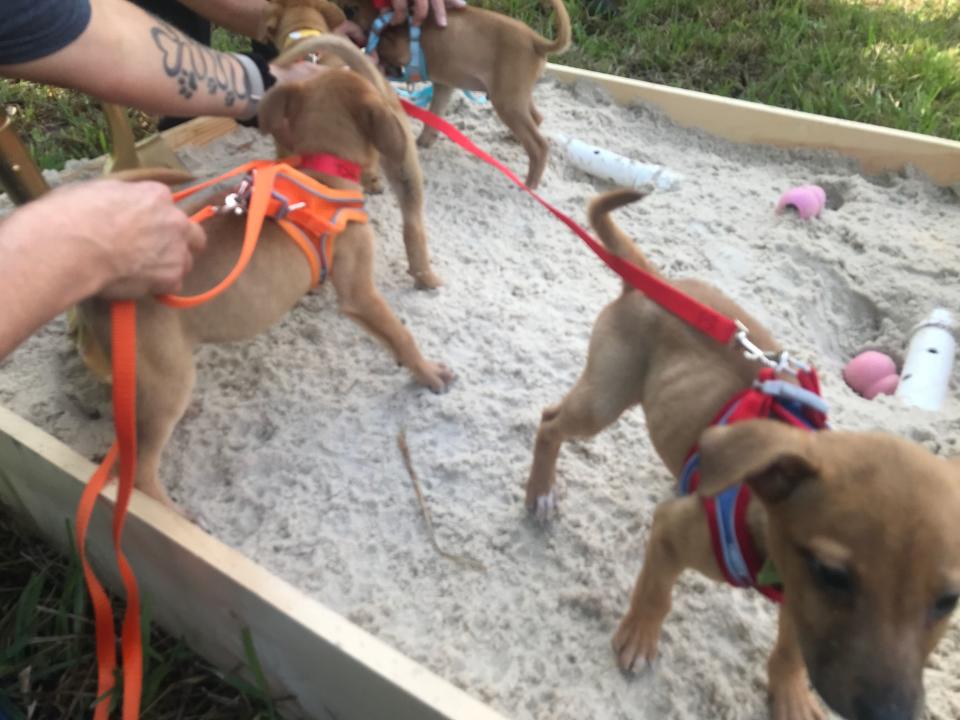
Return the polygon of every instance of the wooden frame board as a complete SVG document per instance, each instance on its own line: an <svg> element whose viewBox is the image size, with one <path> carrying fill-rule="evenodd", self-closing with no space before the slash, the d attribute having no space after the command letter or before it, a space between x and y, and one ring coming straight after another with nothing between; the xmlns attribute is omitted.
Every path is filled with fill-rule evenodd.
<svg viewBox="0 0 960 720"><path fill-rule="evenodd" d="M223 669L243 664L242 630L249 627L264 670L279 695L293 698L286 710L324 720L502 720L502 716L394 650L152 500L137 494L132 501L124 545L158 621L173 634L188 638L193 647ZM618 103L651 102L681 126L696 127L736 142L803 148L829 148L860 161L865 172L896 171L911 163L942 185L960 184L960 143L748 103L550 64L547 74L564 83L587 81L603 86ZM66 547L66 529L93 464L27 421L0 407L0 501L58 546ZM113 588L119 587L109 540L108 515L113 496L111 491L94 516L89 549L98 569ZM166 142L172 149L205 144L235 128L232 120L202 118L164 132Z"/></svg>
<svg viewBox="0 0 960 720"><path fill-rule="evenodd" d="M548 75L563 83L590 82L605 88L616 102L623 104L646 102L660 109L681 126L698 128L733 142L775 146L783 148L829 149L857 160L865 174L899 171L909 164L923 171L935 183L942 186L960 186L960 143L935 137L779 108L553 64L547 64Z"/></svg>

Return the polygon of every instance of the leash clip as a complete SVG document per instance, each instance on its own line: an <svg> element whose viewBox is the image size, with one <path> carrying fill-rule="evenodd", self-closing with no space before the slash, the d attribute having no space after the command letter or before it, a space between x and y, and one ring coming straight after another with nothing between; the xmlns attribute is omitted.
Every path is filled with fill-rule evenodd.
<svg viewBox="0 0 960 720"><path fill-rule="evenodd" d="M232 214L238 216L242 216L247 212L252 185L252 181L250 176L246 176L241 182L235 191L224 197L223 204L216 207L217 214Z"/></svg>
<svg viewBox="0 0 960 720"><path fill-rule="evenodd" d="M802 372L810 372L810 366L796 359L786 351L774 352L765 351L750 340L748 328L739 320L735 320L738 330L735 336L736 343L742 348L744 357L749 360L757 362L772 369L778 373L786 373L795 376Z"/></svg>

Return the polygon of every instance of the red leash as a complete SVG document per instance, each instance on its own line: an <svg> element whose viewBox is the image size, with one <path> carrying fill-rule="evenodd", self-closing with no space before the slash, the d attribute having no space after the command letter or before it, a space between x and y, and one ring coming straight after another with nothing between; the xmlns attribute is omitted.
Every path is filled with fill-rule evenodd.
<svg viewBox="0 0 960 720"><path fill-rule="evenodd" d="M478 147L473 142L450 123L400 97L400 102L407 114L440 132L463 149L495 168L532 197L569 228L602 260L628 283L665 309L683 320L701 332L723 344L728 344L739 330L734 320L723 315L677 290L659 278L612 254L576 222L524 184L517 175L502 163Z"/></svg>

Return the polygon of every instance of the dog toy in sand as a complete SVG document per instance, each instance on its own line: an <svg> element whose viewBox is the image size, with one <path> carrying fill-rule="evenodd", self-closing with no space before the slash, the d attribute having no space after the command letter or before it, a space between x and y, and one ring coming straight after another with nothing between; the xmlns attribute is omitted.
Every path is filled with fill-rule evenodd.
<svg viewBox="0 0 960 720"><path fill-rule="evenodd" d="M795 209L800 218L808 219L819 215L826 206L826 192L818 185L807 185L793 188L787 191L781 196L777 205L777 213L783 212L786 208L791 207Z"/></svg>
<svg viewBox="0 0 960 720"><path fill-rule="evenodd" d="M850 387L859 394L868 399L872 399L880 394L890 395L894 393L899 383L899 378L895 364L892 358L883 353L875 351L866 351L853 358L845 367L843 371L843 378Z"/></svg>

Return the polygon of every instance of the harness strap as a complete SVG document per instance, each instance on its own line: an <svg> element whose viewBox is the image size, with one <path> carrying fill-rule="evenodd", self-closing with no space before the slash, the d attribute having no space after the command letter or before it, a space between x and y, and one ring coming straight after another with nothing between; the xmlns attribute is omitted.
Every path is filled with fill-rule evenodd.
<svg viewBox="0 0 960 720"><path fill-rule="evenodd" d="M711 536L711 543L716 562L727 582L738 587L752 587L775 602L783 602L782 587L764 582L764 560L753 541L747 521L747 510L752 494L748 486L740 485L729 488L714 496L702 500ZM818 393L777 380L773 368L763 368L753 386L736 394L715 417L710 425L728 425L753 418L772 418L809 431L826 428L826 404ZM695 493L700 483L700 462L699 447L693 447L679 476L678 491L681 496ZM811 387L819 387L816 371L806 371L801 382Z"/></svg>
<svg viewBox="0 0 960 720"><path fill-rule="evenodd" d="M578 236L605 263L633 287L665 309L683 320L701 332L723 344L729 343L738 331L735 321L676 289L660 278L611 253L570 217L563 213L524 184L517 175L502 163L478 147L453 125L422 108L401 98L400 102L408 115L439 131L460 147L489 165L495 168L532 197Z"/></svg>
<svg viewBox="0 0 960 720"><path fill-rule="evenodd" d="M111 309L112 359L113 386L112 395L117 439L82 493L76 520L76 540L94 611L98 666L98 701L94 713L94 720L107 720L112 700L105 696L115 688L116 657L113 613L109 598L97 579L86 555L85 542L97 498L109 479L111 471L119 457L119 485L113 513L113 542L121 577L126 592L126 605L121 634L123 685L122 720L134 720L138 717L142 687L142 647L139 592L136 578L121 546L125 518L135 479L137 446L136 429L136 304L132 301L114 302Z"/></svg>
<svg viewBox="0 0 960 720"><path fill-rule="evenodd" d="M390 78L397 79L407 83L424 82L429 82L426 60L421 43L422 27L413 25L412 16L409 21L409 38L410 60L402 69L400 78ZM382 32L390 25L395 13L391 11L382 14L376 18L372 24L364 51L369 55L373 54L379 45Z"/></svg>

